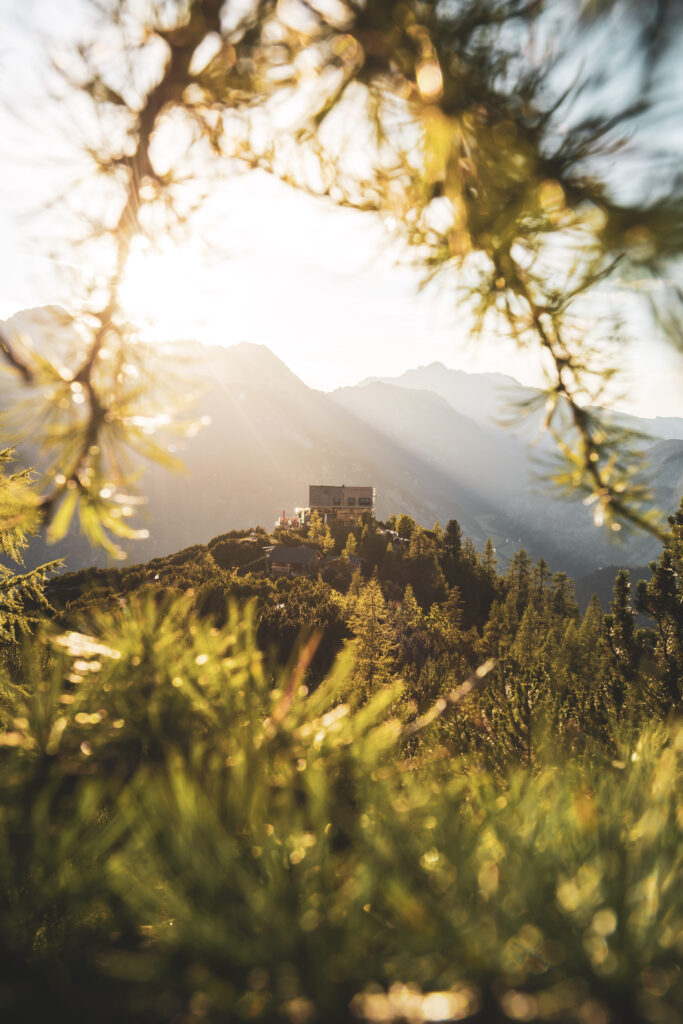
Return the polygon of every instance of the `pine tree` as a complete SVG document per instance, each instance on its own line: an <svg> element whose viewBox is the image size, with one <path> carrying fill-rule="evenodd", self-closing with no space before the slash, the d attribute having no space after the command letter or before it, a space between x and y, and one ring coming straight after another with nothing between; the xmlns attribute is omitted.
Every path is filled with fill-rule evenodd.
<svg viewBox="0 0 683 1024"><path fill-rule="evenodd" d="M456 559L460 557L463 537L462 529L459 523L456 519L452 519L447 522L444 540L446 548L452 556Z"/></svg>
<svg viewBox="0 0 683 1024"><path fill-rule="evenodd" d="M538 745L548 729L552 729L556 719L555 704L551 693L548 674L541 664L523 665L514 657L509 655L500 660L495 679L485 692L482 702L490 726L481 736L494 764L500 767L516 762L528 768L535 766L538 754Z"/></svg>
<svg viewBox="0 0 683 1024"><path fill-rule="evenodd" d="M356 647L355 677L361 688L368 695L389 680L394 664L394 653L396 649L396 641L387 606L378 580L374 577L360 588L358 595L351 601L348 622Z"/></svg>
<svg viewBox="0 0 683 1024"><path fill-rule="evenodd" d="M573 722L586 734L592 735L604 741L611 735L613 716L617 710L615 698L619 700L621 688L614 664L614 658L607 641L604 621L605 617L598 596L593 594L577 629L574 621L570 620L567 631L574 630L575 641L567 653L567 679L569 691L566 701L566 718ZM564 641L571 640L571 634Z"/></svg>
<svg viewBox="0 0 683 1024"><path fill-rule="evenodd" d="M460 630L462 626L463 616L463 600L460 590L457 585L453 585L450 589L447 599L443 606L444 613L453 630Z"/></svg>
<svg viewBox="0 0 683 1024"><path fill-rule="evenodd" d="M537 563L533 566L530 584L531 598L536 608L543 608L545 601L545 593L546 587L551 578L551 571L548 565L543 558L540 558Z"/></svg>
<svg viewBox="0 0 683 1024"><path fill-rule="evenodd" d="M557 619L578 616L578 606L575 598L573 582L564 571L553 574L551 582L550 605L552 613Z"/></svg>
<svg viewBox="0 0 683 1024"><path fill-rule="evenodd" d="M428 544L426 536L420 525L416 525L412 532L409 547L409 557L413 559L418 559L427 553L428 548Z"/></svg>
<svg viewBox="0 0 683 1024"><path fill-rule="evenodd" d="M464 563L471 569L476 569L478 562L478 554L474 543L470 537L466 537L462 543L461 552L461 557Z"/></svg>
<svg viewBox="0 0 683 1024"><path fill-rule="evenodd" d="M404 623L411 628L421 623L423 619L423 615L419 605L415 597L412 586L408 584L405 589L403 599L401 603L399 613Z"/></svg>
<svg viewBox="0 0 683 1024"><path fill-rule="evenodd" d="M342 556L348 560L350 556L355 556L357 553L357 545L355 535L351 531L348 535Z"/></svg>
<svg viewBox="0 0 683 1024"><path fill-rule="evenodd" d="M324 534L324 526L320 514L316 511L311 513L308 532L308 537L311 542L322 546Z"/></svg>
<svg viewBox="0 0 683 1024"><path fill-rule="evenodd" d="M363 587L363 578L360 569L356 569L352 575L350 585L346 596L349 602L358 597ZM351 603L348 607L352 607Z"/></svg>
<svg viewBox="0 0 683 1024"><path fill-rule="evenodd" d="M396 530L400 537L407 540L411 538L417 525L413 519L405 513L400 513L396 522Z"/></svg>
<svg viewBox="0 0 683 1024"><path fill-rule="evenodd" d="M598 596L593 593L580 623L577 635L577 647L575 676L589 680L592 676L596 679L600 679L605 668L608 653L605 642L604 614Z"/></svg>
<svg viewBox="0 0 683 1024"><path fill-rule="evenodd" d="M322 533L320 542L323 553L328 554L334 552L335 543L330 528L329 524L326 524Z"/></svg>
<svg viewBox="0 0 683 1024"><path fill-rule="evenodd" d="M432 529L432 532L437 549L440 554L444 547L445 538L444 531L439 520L436 520Z"/></svg>
<svg viewBox="0 0 683 1024"><path fill-rule="evenodd" d="M531 602L525 609L516 634L515 639L511 647L511 652L519 664L521 670L525 671L539 661L539 646L544 638L544 633L541 627L541 617Z"/></svg>
<svg viewBox="0 0 683 1024"><path fill-rule="evenodd" d="M403 678L415 688L419 675L432 652L429 633L423 612L415 597L412 586L407 584L403 598L393 614L392 620L396 644L396 661Z"/></svg>
<svg viewBox="0 0 683 1024"><path fill-rule="evenodd" d="M680 707L683 682L683 498L678 511L667 519L671 529L671 543L662 552L657 561L650 564L652 575L649 581L640 581L637 592L637 608L652 618L655 624L653 649L662 679L664 691L664 705L668 710Z"/></svg>
<svg viewBox="0 0 683 1024"><path fill-rule="evenodd" d="M485 543L481 561L484 572L488 579L493 583L496 583L498 560L496 556L496 549L490 536Z"/></svg>
<svg viewBox="0 0 683 1024"><path fill-rule="evenodd" d="M508 593L512 595L518 618L521 618L524 609L529 600L531 572L531 561L525 549L520 549L513 556L509 563L505 577Z"/></svg>
<svg viewBox="0 0 683 1024"><path fill-rule="evenodd" d="M602 632L603 618L604 616L598 595L594 592L589 601L582 619L580 629L580 636L582 640L588 647L597 642Z"/></svg>
<svg viewBox="0 0 683 1024"><path fill-rule="evenodd" d="M631 601L631 593L630 574L628 570L622 569L617 574L615 580L611 613L605 620L608 639L614 656L625 671L630 674L634 667L637 655L637 649L635 641L635 618Z"/></svg>
<svg viewBox="0 0 683 1024"><path fill-rule="evenodd" d="M613 657L611 669L611 688L614 711L618 719L622 718L628 693L633 683L638 653L635 632L635 618L631 601L630 573L626 570L620 570L616 575L610 614L605 616L604 622L606 638Z"/></svg>

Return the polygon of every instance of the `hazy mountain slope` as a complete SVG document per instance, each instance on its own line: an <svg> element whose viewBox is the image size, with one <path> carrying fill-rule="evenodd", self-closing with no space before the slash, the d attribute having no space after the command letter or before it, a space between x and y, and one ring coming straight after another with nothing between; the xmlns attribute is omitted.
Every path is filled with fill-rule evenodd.
<svg viewBox="0 0 683 1024"><path fill-rule="evenodd" d="M266 347L244 344L225 349L188 345L178 347L185 360L192 358L192 370L186 387L201 390L198 412L211 421L196 437L177 444L179 453L186 463L187 475L179 477L153 466L146 471L140 487L147 500L138 524L150 528L150 539L128 544L130 560L137 561L203 541L230 528L273 523L281 509L307 504L308 483L317 481L373 483L377 488L379 517L404 509L429 525L437 518L458 517L466 531L481 541L480 517L493 515L495 510L469 491L465 483L458 488L426 458L405 449L333 402L330 396L307 388ZM54 550L37 541L31 551L30 563L64 553L70 568L106 561L101 552L91 552L75 530ZM6 380L2 388L5 405L24 396L24 388ZM33 461L36 453L24 445L24 461Z"/></svg>
<svg viewBox="0 0 683 1024"><path fill-rule="evenodd" d="M440 361L406 371L397 377L370 378L361 384L380 382L407 388L428 390L442 397L456 410L494 428L510 430L509 424L518 418L521 405L539 395L538 389L521 385L512 377L496 373L470 373L448 368ZM658 439L672 439L683 440L683 418L673 417L643 418L620 412L611 412L610 417L621 426ZM539 411L513 425L513 433L532 439L536 433L543 414L542 403Z"/></svg>
<svg viewBox="0 0 683 1024"><path fill-rule="evenodd" d="M458 479L476 492L481 494L484 473L504 483L507 488L512 485L518 468L515 464L519 459L519 446L511 437L494 435L488 426L456 411L446 400L428 390L398 389L394 386L378 382L356 387L339 389L330 396L341 407L361 419L408 451L450 475L457 466Z"/></svg>
<svg viewBox="0 0 683 1024"><path fill-rule="evenodd" d="M257 346L241 345L231 349L203 353L211 372L201 404L202 414L211 416L211 423L182 452L191 475L190 486L178 487L176 481L155 469L147 476L148 510L159 544L165 545L183 529L186 517L194 520L197 531L193 537L197 542L232 527L272 523L279 511L307 503L308 483L317 481L374 483L378 493L377 513L381 517L404 508L429 524L444 513L461 518L465 528L477 533L478 515L493 512L465 487L454 491L451 479L425 457L400 446L387 435L336 404L328 395L308 389L271 354ZM243 372L252 353L258 362L258 373Z"/></svg>
<svg viewBox="0 0 683 1024"><path fill-rule="evenodd" d="M211 421L196 437L177 443L187 468L186 476L174 476L154 466L147 469L139 488L148 500L138 524L151 530L149 540L128 544L130 560L138 561L205 541L232 528L272 524L280 510L306 504L310 482L375 484L379 518L404 510L426 525L456 517L478 545L491 535L504 558L523 545L532 553L577 576L609 563L643 564L656 554L659 545L648 537L638 537L621 549L609 544L580 502L560 500L548 485L540 485L534 464L539 456L518 433L505 431L491 421L501 388L511 394L519 384L498 374L470 375L435 364L406 373L399 384L376 382L327 394L310 389L264 346L248 344L211 348L185 342L173 349L183 361L182 386L200 393L196 412ZM683 484L683 442L666 440L652 446L653 477L660 507L676 508ZM70 568L106 561L101 552L94 554L75 530L55 549L36 543L30 562L65 553ZM74 340L49 327L58 310L27 311L18 318L21 328L39 332L42 346L56 342L59 350L72 345ZM0 381L0 398L6 408L25 395L25 389L9 378ZM33 462L37 455L27 443L22 450L25 462ZM430 387L407 387L407 382L424 384Z"/></svg>
<svg viewBox="0 0 683 1024"><path fill-rule="evenodd" d="M482 503L497 509L493 517L480 519L480 528L492 536L504 557L521 546L578 575L602 564L625 559L633 563L645 562L656 554L659 546L651 537L640 534L629 537L619 545L594 526L591 513L578 498L562 498L544 478L553 449L549 442L532 448L518 431L506 431L490 422L477 422L454 408L443 396L447 395L465 407L491 411L503 381L509 394L515 382L496 374L471 375L476 402L463 390L463 374L435 364L406 374L393 384L377 381L336 391L332 398L376 429L386 432L396 444L413 453L428 452L431 463L452 480L455 491L464 482ZM683 484L683 445L679 440L656 442L650 449L651 474L656 501L664 510L677 507ZM409 388L405 381L431 383L439 391Z"/></svg>
<svg viewBox="0 0 683 1024"><path fill-rule="evenodd" d="M371 378L362 382L360 386L370 383L380 382L406 388L431 391L441 397L459 412L481 423L492 423L507 412L506 403L523 400L531 395L533 390L522 386L514 378L498 373L471 374L460 370L449 369L440 361L409 370L397 377Z"/></svg>
<svg viewBox="0 0 683 1024"><path fill-rule="evenodd" d="M639 431L648 435L655 439L683 440L683 417L660 417L644 418L628 415L624 413L616 412L613 414L615 422L633 430Z"/></svg>

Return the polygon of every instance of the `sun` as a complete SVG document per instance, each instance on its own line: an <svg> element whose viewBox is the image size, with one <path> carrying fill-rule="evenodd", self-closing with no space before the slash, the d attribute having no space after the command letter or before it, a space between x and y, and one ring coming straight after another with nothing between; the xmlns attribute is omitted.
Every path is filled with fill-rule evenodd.
<svg viewBox="0 0 683 1024"><path fill-rule="evenodd" d="M139 328L142 339L151 342L164 342L195 336L202 281L202 258L198 245L190 240L180 247L167 237L153 243L143 236L136 236L132 241L119 292L121 305L132 322Z"/></svg>

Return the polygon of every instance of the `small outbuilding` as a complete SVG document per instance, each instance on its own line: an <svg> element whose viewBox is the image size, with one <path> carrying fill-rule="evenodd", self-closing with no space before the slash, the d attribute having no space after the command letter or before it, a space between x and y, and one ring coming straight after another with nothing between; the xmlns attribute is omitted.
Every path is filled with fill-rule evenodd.
<svg viewBox="0 0 683 1024"><path fill-rule="evenodd" d="M268 575L276 576L283 575L291 576L312 575L318 572L321 564L321 554L320 549L306 545L291 546L287 545L275 545L265 550Z"/></svg>

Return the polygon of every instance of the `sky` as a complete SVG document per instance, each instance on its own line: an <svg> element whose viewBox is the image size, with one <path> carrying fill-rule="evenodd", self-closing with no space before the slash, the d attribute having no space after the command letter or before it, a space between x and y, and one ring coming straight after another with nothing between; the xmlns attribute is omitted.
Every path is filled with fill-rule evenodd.
<svg viewBox="0 0 683 1024"><path fill-rule="evenodd" d="M227 345L246 340L267 345L308 385L325 390L355 383L368 376L394 376L414 366L439 361L451 367L477 372L495 371L512 375L525 384L542 384L539 361L497 337L468 340L464 315L451 288L437 283L420 292L420 275L374 215L334 206L331 201L312 198L258 170L217 183L195 222L194 231L181 247L169 244L153 255L139 251L130 260L125 302L153 340L193 337L205 343ZM0 137L11 141L11 156L2 160L0 200L0 318L26 307L63 302L70 283L60 267L48 261L50 222L30 216L56 188L61 171L51 154L58 151L60 124L44 132L38 69L45 58L45 32L52 43L72 39L82 23L82 0L0 0ZM618 357L627 370L622 379L624 398L614 404L642 415L683 415L683 360L668 348L645 338Z"/></svg>

